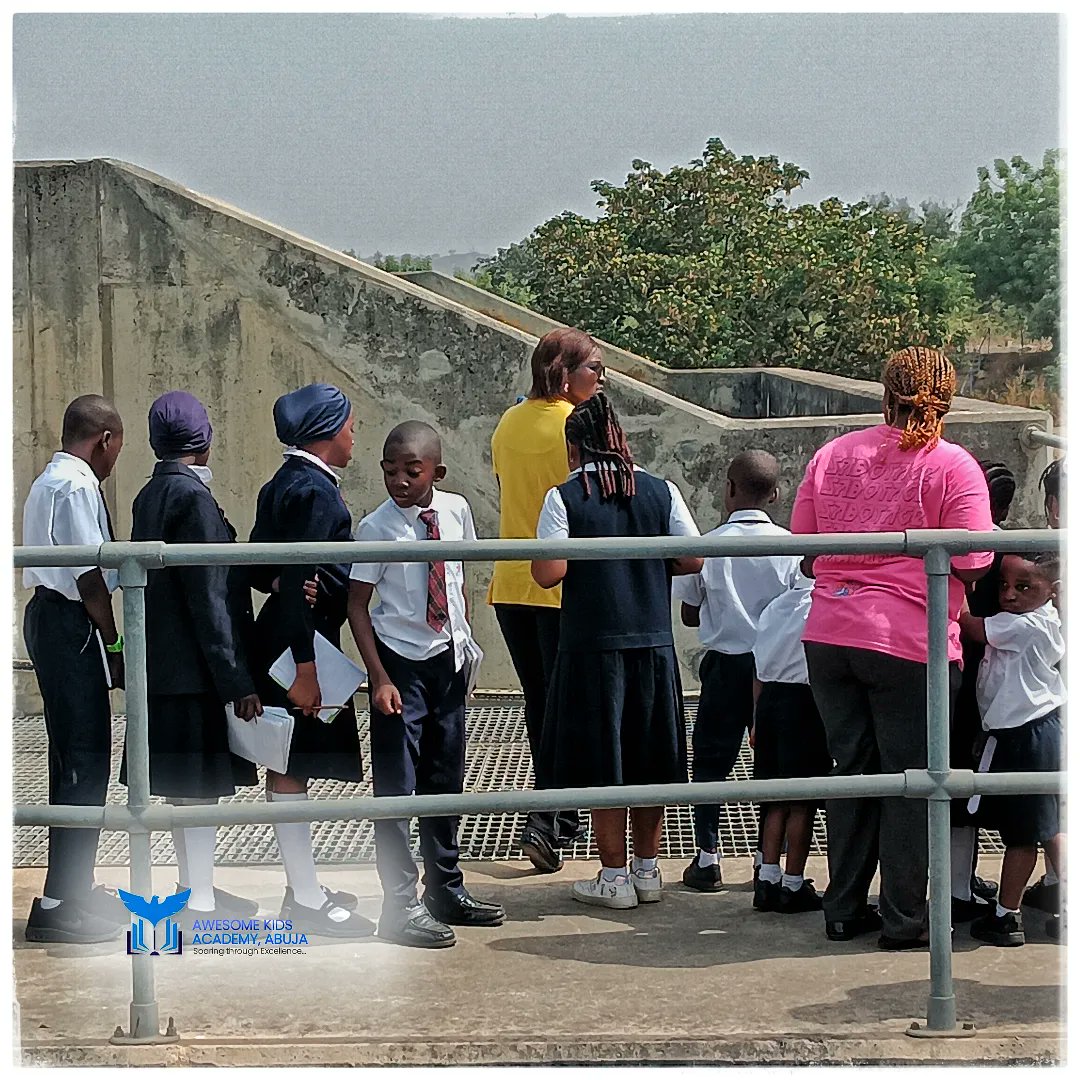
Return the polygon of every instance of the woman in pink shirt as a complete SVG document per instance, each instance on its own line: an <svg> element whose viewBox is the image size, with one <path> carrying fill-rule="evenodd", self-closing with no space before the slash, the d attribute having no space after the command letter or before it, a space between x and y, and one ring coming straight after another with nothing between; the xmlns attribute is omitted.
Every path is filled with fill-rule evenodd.
<svg viewBox="0 0 1080 1080"><path fill-rule="evenodd" d="M922 560L909 555L819 555L813 562L815 585L804 640L811 686L826 727L835 775L894 773L926 767L927 586ZM792 533L886 532L933 528L991 531L992 523L987 485L978 463L966 450L940 437L956 384L955 370L943 352L914 346L891 356L884 368L883 425L842 435L823 446L810 461L795 500L791 521ZM915 948L927 945L927 812L925 800L897 798L832 800L827 803L830 882L823 898L827 934L834 941L881 928L880 948ZM961 652L957 617L964 597L964 584L983 576L992 561L991 553L956 556L949 585L949 632L950 690L953 698L959 685ZM866 903L870 885L880 863L880 914Z"/></svg>

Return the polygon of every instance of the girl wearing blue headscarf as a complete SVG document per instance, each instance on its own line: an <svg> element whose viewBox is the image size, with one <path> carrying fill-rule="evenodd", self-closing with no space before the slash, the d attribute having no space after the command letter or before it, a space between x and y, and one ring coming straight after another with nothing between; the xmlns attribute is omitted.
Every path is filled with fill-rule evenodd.
<svg viewBox="0 0 1080 1080"><path fill-rule="evenodd" d="M347 617L349 564L291 565L250 567L251 586L270 595L257 617L252 652L256 687L263 704L291 709L295 719L287 776L267 771L267 801L306 800L309 780L317 778L354 782L362 780L360 741L353 702L326 702L345 706L329 724L317 718L321 702L314 655L315 631L338 647L341 627ZM274 407L275 428L280 442L286 447L283 463L260 492L251 542L351 541L352 523L334 469L348 465L353 449L353 417L349 399L337 387L314 383L279 398ZM357 897L321 887L316 874L309 822L274 824L288 882L281 914L297 932L339 937L369 936L375 926L354 912ZM294 684L285 691L268 676L269 668L285 650L291 650L297 673ZM313 607L305 599L304 582L315 579L318 590Z"/></svg>
<svg viewBox="0 0 1080 1080"><path fill-rule="evenodd" d="M229 702L244 720L262 713L242 642L252 623L250 595L241 576L222 565L167 567L149 574L146 589L146 629L150 791L175 805L216 803L219 797L234 795L236 787L257 783L255 765L229 753L225 707ZM174 543L231 543L237 536L209 489L212 428L205 408L192 394L173 390L155 400L149 412L149 441L158 460L152 475L133 503L132 540ZM183 917L206 919L255 916L257 904L214 887L215 827L173 829L179 876L177 890L192 889ZM120 780L127 784L126 750Z"/></svg>

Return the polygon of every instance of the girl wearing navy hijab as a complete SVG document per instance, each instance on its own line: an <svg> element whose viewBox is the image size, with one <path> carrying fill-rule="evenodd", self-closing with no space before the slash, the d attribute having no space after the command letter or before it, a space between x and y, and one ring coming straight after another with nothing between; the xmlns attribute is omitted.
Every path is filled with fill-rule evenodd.
<svg viewBox="0 0 1080 1080"><path fill-rule="evenodd" d="M152 572L146 585L147 682L151 793L177 805L216 803L219 797L234 795L237 786L257 783L256 766L229 753L225 705L231 702L238 715L248 720L263 712L245 657L243 639L252 622L250 595L243 578L225 566L175 566ZM194 396L180 390L159 396L149 411L149 441L158 460L152 475L133 503L132 540L174 543L230 543L237 536L209 489L212 430L205 408ZM188 918L252 917L258 904L213 887L215 827L173 829L180 879L176 890L192 889L184 915ZM120 781L127 783L126 751Z"/></svg>
<svg viewBox="0 0 1080 1080"><path fill-rule="evenodd" d="M317 718L321 702L314 655L314 636L317 631L337 647L346 617L350 566L346 564L293 565L249 567L251 586L270 595L256 619L252 655L256 687L263 704L291 709L295 719L287 776L267 771L267 801L306 800L309 780L319 778L359 783L362 778L361 752L355 709L351 701L325 703L343 707L329 724ZM280 442L286 447L283 463L259 494L251 542L351 541L352 525L334 470L348 465L353 449L353 419L350 401L340 389L324 384L312 384L279 398L274 407L275 428ZM333 892L318 884L309 822L274 825L288 883L280 917L291 920L295 931L337 937L370 936L375 925L355 913L356 897L344 892ZM285 650L291 650L298 675L287 692L269 677L269 668ZM318 582L314 606L305 600L304 583L310 579Z"/></svg>

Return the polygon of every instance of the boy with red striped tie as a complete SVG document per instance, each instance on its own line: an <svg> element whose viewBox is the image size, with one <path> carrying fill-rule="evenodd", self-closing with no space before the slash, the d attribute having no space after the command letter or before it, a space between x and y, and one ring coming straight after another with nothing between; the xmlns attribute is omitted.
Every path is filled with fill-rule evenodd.
<svg viewBox="0 0 1080 1080"><path fill-rule="evenodd" d="M371 760L375 796L458 793L463 789L465 748L466 657L471 641L462 562L404 563L354 563L351 573L348 619L369 675L371 707ZM465 890L458 862L457 817L425 817L419 823L425 889L422 903L417 896L418 874L410 853L408 821L401 819L375 822L376 861L384 895L377 936L409 947L436 948L455 944L453 925L496 926L505 918L502 907L476 900ZM462 495L440 491L434 485L446 477L438 434L424 422L410 421L393 428L384 445L381 467L390 498L359 522L354 539L364 541L471 540L476 538L471 509ZM369 602L377 589L380 603L369 612Z"/></svg>

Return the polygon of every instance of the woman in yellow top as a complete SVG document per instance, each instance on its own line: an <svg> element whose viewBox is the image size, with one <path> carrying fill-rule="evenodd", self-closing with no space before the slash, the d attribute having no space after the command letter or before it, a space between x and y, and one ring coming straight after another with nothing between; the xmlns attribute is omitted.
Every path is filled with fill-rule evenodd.
<svg viewBox="0 0 1080 1080"><path fill-rule="evenodd" d="M542 336L531 358L532 386L528 397L503 413L491 441L493 469L500 488L500 538L534 538L541 507L548 490L565 482L568 472L565 423L574 406L592 397L603 384L604 368L598 344L587 334L575 328L561 328ZM550 785L536 771L549 682L558 647L561 589L542 590L532 579L529 562L497 561L488 594L523 691L526 723L534 767L534 787L540 789ZM577 810L529 813L520 844L523 851L540 871L554 872L562 867L560 850L584 835Z"/></svg>

